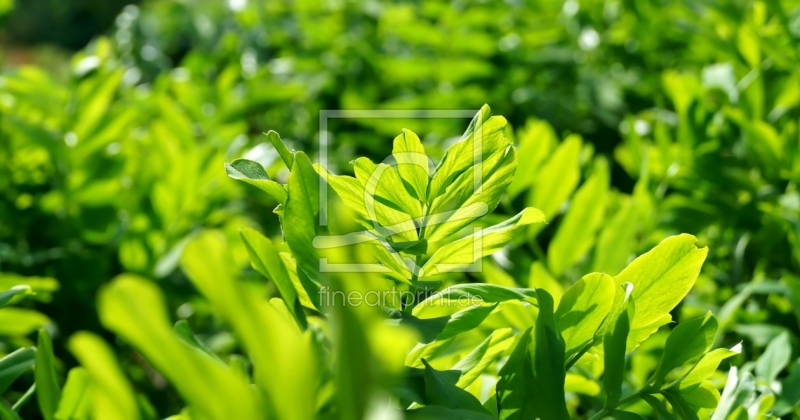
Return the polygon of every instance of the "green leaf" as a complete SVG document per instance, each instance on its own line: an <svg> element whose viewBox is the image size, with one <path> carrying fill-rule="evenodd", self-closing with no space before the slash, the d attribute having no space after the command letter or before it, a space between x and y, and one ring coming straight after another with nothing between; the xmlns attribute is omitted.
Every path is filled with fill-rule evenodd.
<svg viewBox="0 0 800 420"><path fill-rule="evenodd" d="M579 158L582 142L580 137L576 135L571 135L562 142L539 171L533 186L533 192L529 195L528 204L541 210L548 220L553 220L562 204L570 197L577 186L580 178Z"/></svg>
<svg viewBox="0 0 800 420"><path fill-rule="evenodd" d="M492 254L502 249L513 239L515 234L523 227L533 223L540 223L544 221L544 216L538 209L527 208L515 216L499 224L481 230L473 234L445 245L438 249L423 267L421 277L447 272L463 270L482 257Z"/></svg>
<svg viewBox="0 0 800 420"><path fill-rule="evenodd" d="M485 409L477 398L468 392L454 385L443 377L440 372L434 369L422 358L422 362L425 368L424 372L425 388L425 401L426 405L434 405L441 406L452 409L462 409L472 411L489 415L489 412Z"/></svg>
<svg viewBox="0 0 800 420"><path fill-rule="evenodd" d="M796 359L793 363L786 378L783 379L782 384L782 391L781 400L786 402L788 406L793 407L800 403L800 359Z"/></svg>
<svg viewBox="0 0 800 420"><path fill-rule="evenodd" d="M531 397L536 408L536 415L543 420L564 419L570 419L567 411L564 392L565 374L565 343L557 327L554 316L554 303L552 298L546 291L538 290L539 311L532 339L529 347L531 354L533 370L533 378L535 386Z"/></svg>
<svg viewBox="0 0 800 420"><path fill-rule="evenodd" d="M383 163L377 165L367 158L362 157L355 160L354 170L357 178L364 187L366 194L364 198L367 211L371 213L376 211L374 201L404 213L410 219L422 217L422 207L420 201L412 197L406 188L400 175L394 167Z"/></svg>
<svg viewBox="0 0 800 420"><path fill-rule="evenodd" d="M91 398L89 394L90 382L91 380L88 371L82 367L76 367L69 371L58 408L55 414L56 420L81 420L89 418L90 410Z"/></svg>
<svg viewBox="0 0 800 420"><path fill-rule="evenodd" d="M633 295L635 286L629 283L622 286L624 293L622 304L617 307L609 318L610 322L605 332L603 340L604 354L604 368L603 383L606 394L605 409L611 409L615 408L621 397L623 377L625 369L625 358L627 337L631 327L631 323L635 316L634 300Z"/></svg>
<svg viewBox="0 0 800 420"><path fill-rule="evenodd" d="M677 392L679 393L686 403L695 408L695 412L699 412L699 409L704 408L711 409L717 407L720 398L720 394L714 385L709 380L703 380L698 386L694 386L690 388L679 389ZM674 392L673 390L665 392Z"/></svg>
<svg viewBox="0 0 800 420"><path fill-rule="evenodd" d="M423 145L417 135L409 130L403 129L401 134L394 139L392 154L397 165L397 170L405 184L410 187L409 191L415 199L425 202L427 189L429 180L429 160L425 152Z"/></svg>
<svg viewBox="0 0 800 420"><path fill-rule="evenodd" d="M179 320L174 324L173 329L176 334L183 342L196 349L221 362L222 364L222 361L208 346L197 338L194 334L186 320Z"/></svg>
<svg viewBox="0 0 800 420"><path fill-rule="evenodd" d="M509 358L498 373L498 381L496 385L496 392L498 404L498 418L518 420L535 418L534 404L531 395L534 385L532 361L529 355L528 347L531 342L531 327L520 334L517 343Z"/></svg>
<svg viewBox="0 0 800 420"><path fill-rule="evenodd" d="M593 380L588 379L582 375L571 373L566 373L564 389L566 393L576 393L591 396L597 396L601 391L599 385Z"/></svg>
<svg viewBox="0 0 800 420"><path fill-rule="evenodd" d="M613 280L610 276L599 273L592 273L583 277L565 292L560 301L555 317L558 328L565 342L565 356L566 360L575 355L593 339L598 329L611 310L615 291L615 285Z"/></svg>
<svg viewBox="0 0 800 420"><path fill-rule="evenodd" d="M588 179L578 190L574 196L566 213L548 249L548 265L555 275L560 275L566 269L578 262L591 248L594 242L596 232L601 226L604 219L609 185L609 171L607 162L601 158L596 161L592 175Z"/></svg>
<svg viewBox="0 0 800 420"><path fill-rule="evenodd" d="M99 418L104 418L126 420L137 420L141 418L132 386L125 377L116 359L112 350L100 337L88 332L78 332L69 339L68 346L70 352L74 355L90 378L90 403L93 407L93 414ZM74 401L70 381L73 375L71 370L62 402L65 411Z"/></svg>
<svg viewBox="0 0 800 420"><path fill-rule="evenodd" d="M443 240L467 226L473 221L493 211L499 202L506 188L513 178L517 165L516 151L512 146L507 149L500 149L476 166L471 167L463 173L451 184L447 186L445 193L433 200L428 213L422 223L424 233L423 237L431 242ZM480 176L476 176L474 170L481 170Z"/></svg>
<svg viewBox="0 0 800 420"><path fill-rule="evenodd" d="M414 367L421 366L421 358L429 359L434 357L447 347L457 335L478 328L497 306L497 303L482 306L473 306L450 315L434 318L421 319L399 311L390 311L397 318L402 317L400 322L416 329L421 334L420 343L405 356L405 364Z"/></svg>
<svg viewBox="0 0 800 420"><path fill-rule="evenodd" d="M279 255L284 264L293 285L298 294L298 299L303 306L310 309L319 311L319 300L320 286L309 278L306 273L297 271L297 261L287 252L281 252ZM312 301L311 296L317 297L316 302Z"/></svg>
<svg viewBox="0 0 800 420"><path fill-rule="evenodd" d="M486 369L493 362L512 344L514 340L511 328L503 328L494 331L480 344L467 355L454 365L451 370L457 370L462 373L456 385L461 388L466 388L474 382Z"/></svg>
<svg viewBox="0 0 800 420"><path fill-rule="evenodd" d="M755 370L756 376L770 382L774 380L783 369L787 366L791 356L792 348L788 332L783 332L771 341L763 353L756 362Z"/></svg>
<svg viewBox="0 0 800 420"><path fill-rule="evenodd" d="M212 417L219 418L260 418L264 416L254 394L247 384L222 365L205 354L183 343L171 329L164 299L158 288L149 281L130 275L120 275L101 290L98 307L101 321L105 327L116 333L137 349L149 363L170 381L188 404ZM73 351L82 363L92 374L94 381L98 381L98 369L107 369L112 356L98 358L97 362L87 360L94 356L88 350L98 350L97 338L90 341L84 338L72 346ZM226 280L213 271L207 274L216 282ZM215 254L203 254L204 259ZM191 242L187 246L187 253L192 246ZM128 407L132 402L125 402ZM193 270L187 270L191 275Z"/></svg>
<svg viewBox="0 0 800 420"><path fill-rule="evenodd" d="M537 289L541 288L544 289L553 296L554 302L559 303L564 293L564 287L556 278L552 276L545 266L541 261L535 261L531 266L528 279L528 284L530 288Z"/></svg>
<svg viewBox="0 0 800 420"><path fill-rule="evenodd" d="M731 366L728 375L724 389L719 402L710 420L724 420L728 419L731 413L741 406L744 400L752 398L753 393L755 386L752 376L747 372L743 372L741 382L739 376L737 366Z"/></svg>
<svg viewBox="0 0 800 420"><path fill-rule="evenodd" d="M18 295L22 295L33 294L31 287L27 285L16 285L7 290L0 292L0 308L8 304L11 299Z"/></svg>
<svg viewBox="0 0 800 420"><path fill-rule="evenodd" d="M305 271L314 280L319 280L319 259L312 244L317 232L318 219L320 210L320 179L304 152L296 152L295 158L288 181L288 197L284 214L283 226L285 239L298 263L299 268Z"/></svg>
<svg viewBox="0 0 800 420"><path fill-rule="evenodd" d="M517 172L513 181L509 186L506 194L512 199L531 186L535 181L539 168L544 161L551 153L558 143L558 139L551 125L545 121L531 119L527 121L523 131L519 136L518 156L520 161L525 162L525 170Z"/></svg>
<svg viewBox="0 0 800 420"><path fill-rule="evenodd" d="M449 148L440 162L430 182L428 202L444 193L445 189L452 184L463 173L474 166L477 161L482 162L497 151L506 149L510 144L504 136L504 131L507 124L506 119L500 116L491 117L491 110L488 105L484 105L475 116L459 141Z"/></svg>
<svg viewBox="0 0 800 420"><path fill-rule="evenodd" d="M495 418L487 414L464 409L453 409L436 405L427 406L405 411L403 416L407 420L491 420Z"/></svg>
<svg viewBox="0 0 800 420"><path fill-rule="evenodd" d="M36 357L36 349L27 347L25 348L20 348L0 359L0 394L4 394L5 392L18 377L28 370L34 365Z"/></svg>
<svg viewBox="0 0 800 420"><path fill-rule="evenodd" d="M644 420L644 417L636 413L626 411L618 410L613 410L612 417L617 420L640 420L638 419Z"/></svg>
<svg viewBox="0 0 800 420"><path fill-rule="evenodd" d="M267 138L278 153L288 168L291 169L293 166L294 160L294 156L293 152L289 151L285 144L281 139L278 133L272 130L271 130L266 133Z"/></svg>
<svg viewBox="0 0 800 420"><path fill-rule="evenodd" d="M251 264L256 270L269 279L273 281L296 321L304 329L307 324L305 315L295 287L275 245L270 240L251 228L244 228L240 233L250 258Z"/></svg>
<svg viewBox="0 0 800 420"><path fill-rule="evenodd" d="M625 197L620 197L621 202L620 206L614 213L610 221L606 223L599 234L595 248L595 252L592 264L592 271L609 273L611 275L617 274L623 270L629 260L634 254L637 243L636 235L640 224L637 218L636 208L632 199Z"/></svg>
<svg viewBox="0 0 800 420"><path fill-rule="evenodd" d="M676 382L670 385L670 387L687 388L700 383L714 373L722 360L740 354L741 350L741 343L730 349L723 348L714 350L707 353L695 364L689 372Z"/></svg>
<svg viewBox="0 0 800 420"><path fill-rule="evenodd" d="M535 290L523 288L514 288L485 283L464 283L449 287L430 296L414 307L413 315L418 316L426 312L426 309L434 307L436 302L441 301L457 302L463 304L475 301L488 303L501 302L512 300L535 300L537 295Z"/></svg>
<svg viewBox="0 0 800 420"><path fill-rule="evenodd" d="M497 307L498 303L494 303L483 306L471 306L454 314L436 318L421 319L407 313L395 310L386 309L390 316L401 320L401 323L416 328L421 334L421 343L428 343L434 341L443 341L454 337L459 334L473 329L479 326L492 312Z"/></svg>
<svg viewBox="0 0 800 420"><path fill-rule="evenodd" d="M632 262L614 279L617 285L628 283L634 286L632 298L637 308L636 315L630 325L630 330L642 330L662 320L684 298L695 282L709 249L695 247L696 237L684 234L666 238L658 245ZM614 304L615 308L621 304L624 294L617 288ZM629 343L629 348L636 346L650 334L637 337L640 341Z"/></svg>
<svg viewBox="0 0 800 420"><path fill-rule="evenodd" d="M36 395L40 411L46 420L54 420L54 415L58 407L61 396L61 390L58 383L52 344L50 337L45 329L39 329L36 358L35 378L37 389Z"/></svg>
<svg viewBox="0 0 800 420"><path fill-rule="evenodd" d="M276 200L279 204L286 204L287 197L287 193L283 185L274 181L270 180L268 175L264 169L259 163L245 159L237 159L229 164L225 163L225 168L227 173L230 178L243 181L258 188L267 193Z"/></svg>
<svg viewBox="0 0 800 420"><path fill-rule="evenodd" d="M5 420L23 420L12 408L5 400L0 400L0 419Z"/></svg>
<svg viewBox="0 0 800 420"><path fill-rule="evenodd" d="M414 261L404 259L393 247L393 246L382 237L370 231L360 231L344 235L334 236L322 236L315 238L313 244L318 249L323 249L340 248L346 246L354 246L361 249L358 251L365 255L370 255L383 265L381 272L391 275L394 279L411 285L412 271L408 268Z"/></svg>
<svg viewBox="0 0 800 420"><path fill-rule="evenodd" d="M673 408L678 417L685 420L699 420L698 412L699 410L691 405L686 401L684 399L682 395L675 392L664 392L663 395Z"/></svg>
<svg viewBox="0 0 800 420"><path fill-rule="evenodd" d="M355 178L347 176L338 176L329 173L318 167L319 172L345 204L355 213L356 221L369 231L374 231L376 236L389 237L397 241L414 241L418 239L416 225L409 215L385 204L366 195L365 189L361 182ZM366 205L367 201L371 204L369 211Z"/></svg>
<svg viewBox="0 0 800 420"><path fill-rule="evenodd" d="M250 290L245 283L237 282L232 271L235 266L230 259L222 237L210 232L203 232L187 244L182 259L182 268L194 285L209 301L216 314L228 322L253 362L255 383L269 396L270 405L280 418L291 419L312 417L316 399L316 374L313 361L313 352L297 327L283 317L259 295ZM301 163L304 155L297 152L295 166ZM233 393L240 382L237 377L236 385L229 390ZM226 378L230 372L226 370Z"/></svg>
<svg viewBox="0 0 800 420"><path fill-rule="evenodd" d="M49 318L45 315L34 310L11 307L5 307L0 310L0 336L22 336L27 335L41 328L50 322Z"/></svg>
<svg viewBox="0 0 800 420"><path fill-rule="evenodd" d="M660 388L667 374L674 369L694 358L707 352L713 343L717 330L718 325L715 317L709 311L704 317L690 320L680 324L672 330L666 341L660 362L650 381L654 388Z"/></svg>
<svg viewBox="0 0 800 420"><path fill-rule="evenodd" d="M654 410L659 420L674 420L675 418L667 409L663 402L652 395L644 394L643 393L642 397Z"/></svg>

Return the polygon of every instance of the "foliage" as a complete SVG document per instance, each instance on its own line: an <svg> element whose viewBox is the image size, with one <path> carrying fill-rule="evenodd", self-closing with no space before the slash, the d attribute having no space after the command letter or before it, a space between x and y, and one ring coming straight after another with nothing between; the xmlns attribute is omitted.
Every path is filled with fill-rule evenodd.
<svg viewBox="0 0 800 420"><path fill-rule="evenodd" d="M580 2L496 3L220 2L150 2L124 9L108 38L97 38L58 70L27 66L3 71L0 96L0 290L27 283L36 294L0 311L2 353L31 355L32 333L42 327L53 334L54 373L25 373L2 394L27 418L36 416L31 383L49 384L36 399L44 416L85 418L92 410L114 418L137 412L142 417L221 412L223 398L244 399L237 407L277 416L310 416L272 402L279 395L320 415L353 418L383 406L386 398L409 403L407 417L480 416L474 398L494 416L528 416L526 401L558 401L538 416L562 416L560 397L544 393L527 399L514 392L520 381L562 389L568 416L610 415L615 417L708 414L724 388L715 418L797 416L797 338L800 334L800 212L798 204L798 5L790 1L692 2ZM331 119L328 168L315 165L319 109L477 109L486 101L511 123L501 131L500 119L476 119L499 136L488 138L484 166L476 170L453 137L463 122L456 119ZM378 311L329 308L314 300L324 292L392 289L420 297ZM287 357L246 331L300 337L293 354L315 361L311 372L281 370L291 365L256 359L253 354ZM332 263L380 263L383 272L351 276L318 273L318 252ZM229 367L209 368L227 388L214 398L191 371L207 356ZM484 300L479 308L452 311L415 302L426 298L445 302L477 294ZM321 234L359 242L353 249L308 247ZM329 207L320 209L314 192L320 176L326 178ZM158 340L124 323L117 312L152 326ZM289 377L279 389L261 375L264 368ZM237 394L244 376L255 382L259 395ZM479 196L468 196L475 171L486 187ZM255 295L273 298L267 311L249 300ZM463 220L438 219L438 213L462 210ZM213 272L227 279L226 288L204 277ZM148 297L129 307L127 293ZM98 320L97 290L117 276L101 295ZM593 295L615 296L593 307ZM698 336L697 353L682 344ZM5 50L0 59L11 65L17 58ZM182 349L186 342L202 355L200 359ZM565 370L552 369L563 351ZM425 154L441 166L427 168ZM175 333L162 326L177 319ZM593 323L578 323L581 312ZM314 224L323 214L328 226Z"/></svg>

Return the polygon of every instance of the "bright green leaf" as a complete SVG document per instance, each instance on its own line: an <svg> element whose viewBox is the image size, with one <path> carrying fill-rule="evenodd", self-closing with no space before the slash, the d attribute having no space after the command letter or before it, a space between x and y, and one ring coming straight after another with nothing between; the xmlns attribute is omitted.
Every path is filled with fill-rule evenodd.
<svg viewBox="0 0 800 420"><path fill-rule="evenodd" d="M578 262L591 248L594 242L596 232L600 228L604 218L609 186L609 171L607 162L603 159L598 159L594 167L593 173L575 194L555 236L548 247L548 265L555 275L560 275L567 268Z"/></svg>
<svg viewBox="0 0 800 420"><path fill-rule="evenodd" d="M565 139L558 147L540 169L534 182L533 191L529 196L528 205L538 208L543 212L547 220L553 220L562 204L570 197L577 186L580 178L579 164L578 160L582 143L580 137L573 135Z"/></svg>
<svg viewBox="0 0 800 420"><path fill-rule="evenodd" d="M443 246L435 252L422 269L422 277L445 272L462 270L469 267L472 263L485 256L490 255L500 250L511 241L520 229L530 224L544 222L544 216L538 209L528 208L502 223L481 230L473 234Z"/></svg>
<svg viewBox="0 0 800 420"><path fill-rule="evenodd" d="M417 200L426 201L426 193L429 180L429 162L423 146L417 135L409 130L403 128L403 133L394 139L392 154L397 165L397 169L403 181L410 187L409 191Z"/></svg>
<svg viewBox="0 0 800 420"><path fill-rule="evenodd" d="M637 306L636 317L631 321L630 330L641 330L661 320L683 299L694 284L707 254L708 248L699 249L693 244L697 241L694 236L683 234L665 239L653 249L637 258L614 279L617 285L628 283L634 286L632 298ZM621 304L624 294L618 289L615 298L615 307Z"/></svg>
<svg viewBox="0 0 800 420"><path fill-rule="evenodd" d="M68 348L88 374L91 383L90 388L92 411L96 418L110 418L124 420L137 420L141 418L133 389L125 377L111 349L100 337L88 332L78 332L71 337L68 343ZM69 382L70 373L62 404L66 407L72 402L72 391Z"/></svg>
<svg viewBox="0 0 800 420"><path fill-rule="evenodd" d="M59 405L54 417L58 420L81 420L88 419L91 401L89 389L91 380L88 371L82 367L77 367L70 370L68 374Z"/></svg>
<svg viewBox="0 0 800 420"><path fill-rule="evenodd" d="M610 276L599 273L593 273L585 276L566 291L562 297L555 315L556 322L565 342L565 356L567 360L578 352L594 338L596 332L611 310L615 291L615 285L613 280Z"/></svg>

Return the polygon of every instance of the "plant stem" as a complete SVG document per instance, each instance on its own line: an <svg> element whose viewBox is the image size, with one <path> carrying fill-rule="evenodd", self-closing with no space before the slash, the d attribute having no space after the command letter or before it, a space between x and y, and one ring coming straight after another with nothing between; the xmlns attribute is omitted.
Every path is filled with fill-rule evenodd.
<svg viewBox="0 0 800 420"><path fill-rule="evenodd" d="M36 389L36 384L34 383L19 399L12 407L13 412L18 412L23 405L31 398L34 393Z"/></svg>
<svg viewBox="0 0 800 420"><path fill-rule="evenodd" d="M588 419L591 420L598 420L610 415L616 408L640 397L644 393L641 390L633 394L620 400L614 407L609 408L605 408Z"/></svg>
<svg viewBox="0 0 800 420"><path fill-rule="evenodd" d="M533 238L528 241L527 241L529 246L538 259L544 264L547 260L545 255L542 249L538 243L535 238Z"/></svg>
<svg viewBox="0 0 800 420"><path fill-rule="evenodd" d="M587 351L591 348L595 341L594 336L582 349L569 360L565 367L565 370L569 370Z"/></svg>
<svg viewBox="0 0 800 420"><path fill-rule="evenodd" d="M416 306L416 294L417 288L413 285L418 279L418 268L421 262L423 255L422 254L415 256L415 266L412 272L411 283L413 284L409 286L409 290L413 293L415 297L413 302L403 308L404 312L410 313L412 309Z"/></svg>

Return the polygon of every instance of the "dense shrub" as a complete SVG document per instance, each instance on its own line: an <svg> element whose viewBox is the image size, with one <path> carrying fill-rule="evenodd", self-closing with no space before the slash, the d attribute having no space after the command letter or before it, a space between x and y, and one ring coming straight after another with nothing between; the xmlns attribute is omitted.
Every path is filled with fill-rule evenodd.
<svg viewBox="0 0 800 420"><path fill-rule="evenodd" d="M670 315L680 326L704 318L709 309L719 316L715 348L742 344L742 354L726 361L739 368L729 378L718 416L739 415L734 410L790 415L799 398L800 368L791 349L800 333L800 200L796 186L800 177L798 51L800 8L790 1L708 3L571 1L523 3L440 2L379 4L355 2L155 2L124 8L108 38L99 37L65 63L67 75L33 66L5 70L0 85L0 264L4 289L27 283L37 294L0 311L11 320L2 340L6 352L31 345L29 333L45 325L55 335L56 385L79 360L89 372L75 373L76 384L93 377L84 352L103 346L83 333L66 352L65 342L78 330L90 330L112 341L124 376L146 395L159 415L174 414L194 398L166 369L171 357L151 355L123 326L111 325L95 304L98 287L124 272L126 280L113 283L163 292L169 312L189 321L178 329L185 339L188 324L217 357L255 351L224 306L187 269L187 246L209 228L224 236L229 274L270 297L282 296L292 315L321 313L292 306L285 283L247 268L248 246L239 239L240 228L256 228L283 252L298 250L280 247L287 207L269 212L281 199L225 178L223 162L231 162L227 175L247 179L242 156L276 185L291 183L290 168L262 132L279 129L290 149L304 150L314 162L320 109L477 109L487 102L511 123L505 131L520 163L494 202L495 210L469 226L488 227L519 216L526 207L538 208L546 222L517 227L509 244L482 263L482 272L445 275L441 287L479 283L547 291L556 302L589 272L599 272L618 278L633 259L681 232L693 235L709 252L694 289ZM329 170L338 175L367 169L347 163L355 155L380 160L393 149L388 140L405 128L421 134L425 152L438 162L466 124L462 119L360 119L332 121ZM508 341L501 328L510 328L516 344L538 317L505 302L500 322L490 317L429 363L433 371L454 367L466 350ZM624 396L643 388L665 349L669 329L666 325L628 357ZM608 385L588 385L570 374L596 380L602 373L573 366L564 383L585 388L567 393L567 407L574 416L602 408ZM374 361L377 371L359 373L349 362L324 364L332 377L370 378L390 395L407 376L394 361ZM331 397L334 389L351 389L339 383L321 388L320 413L365 409L365 402ZM367 332L383 314L341 315ZM33 375L25 375L5 395L10 402L20 400ZM336 229L347 231L364 218L354 209ZM415 383L425 383L422 361L404 361L419 373ZM335 343L376 339L328 334ZM403 252L434 251L426 244L403 248ZM414 327L397 334L398 340L412 340ZM724 375L714 374L711 384L722 390ZM513 356L511 343L494 355ZM643 402L630 410L648 413ZM472 395L488 398L473 384ZM420 404L434 405L426 394ZM142 417L153 410L141 405Z"/></svg>

